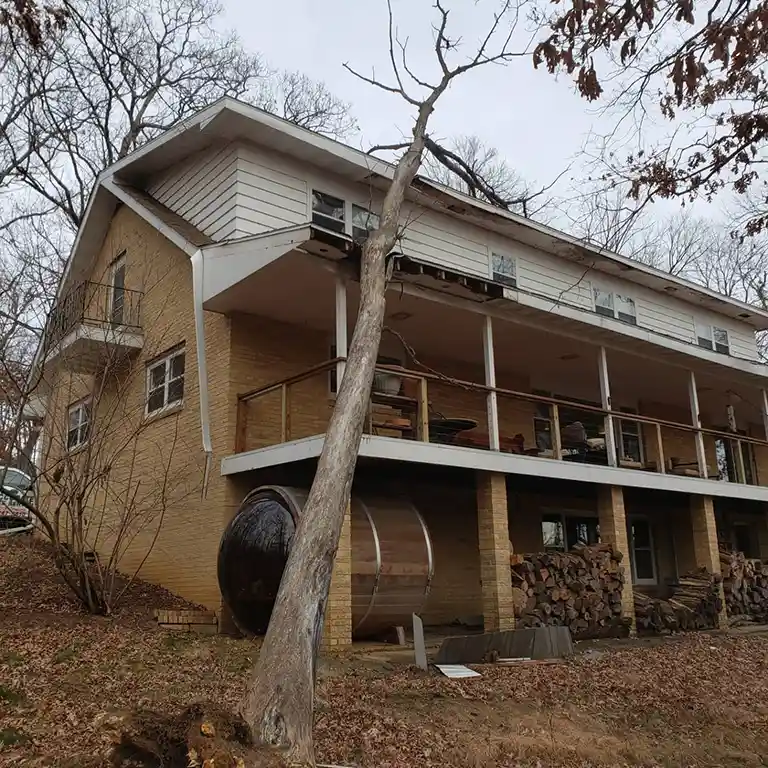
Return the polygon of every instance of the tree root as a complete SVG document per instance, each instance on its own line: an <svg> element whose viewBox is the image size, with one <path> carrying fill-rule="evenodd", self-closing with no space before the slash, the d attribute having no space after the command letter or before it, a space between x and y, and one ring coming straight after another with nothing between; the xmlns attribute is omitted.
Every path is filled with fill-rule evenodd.
<svg viewBox="0 0 768 768"><path fill-rule="evenodd" d="M113 768L285 768L288 764L279 753L272 749L253 745L247 725L241 718L215 705L197 703L174 715L165 715L143 709L110 723L109 727L115 732L116 744L110 756Z"/></svg>

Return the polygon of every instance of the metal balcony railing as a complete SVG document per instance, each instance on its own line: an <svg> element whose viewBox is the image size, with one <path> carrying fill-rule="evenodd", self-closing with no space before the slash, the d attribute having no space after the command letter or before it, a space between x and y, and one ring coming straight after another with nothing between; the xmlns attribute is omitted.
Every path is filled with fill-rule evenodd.
<svg viewBox="0 0 768 768"><path fill-rule="evenodd" d="M46 350L50 350L81 324L108 328L128 332L138 332L141 328L140 316L142 292L120 286L84 281L77 285L54 305L47 322L45 342Z"/></svg>

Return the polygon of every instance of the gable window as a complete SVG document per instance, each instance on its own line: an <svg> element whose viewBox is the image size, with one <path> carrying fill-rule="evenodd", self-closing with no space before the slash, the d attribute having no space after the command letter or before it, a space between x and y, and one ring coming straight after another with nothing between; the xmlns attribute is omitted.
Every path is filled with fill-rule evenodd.
<svg viewBox="0 0 768 768"><path fill-rule="evenodd" d="M341 233L345 233L345 200L333 196L313 189L312 194L312 222L326 229Z"/></svg>
<svg viewBox="0 0 768 768"><path fill-rule="evenodd" d="M597 286L593 289L595 309L596 313L604 316L617 318L622 321L633 325L637 325L637 318L636 305L634 299L626 295L605 290Z"/></svg>
<svg viewBox="0 0 768 768"><path fill-rule="evenodd" d="M516 262L514 258L508 255L492 253L491 257L492 279L496 282L515 288L517 287Z"/></svg>
<svg viewBox="0 0 768 768"><path fill-rule="evenodd" d="M717 326L696 322L697 342L699 346L723 354L729 355L730 351L729 338L727 330Z"/></svg>
<svg viewBox="0 0 768 768"><path fill-rule="evenodd" d="M69 407L68 414L67 449L73 450L86 444L89 438L91 417L91 403L88 399L75 404Z"/></svg>
<svg viewBox="0 0 768 768"><path fill-rule="evenodd" d="M638 584L657 584L655 565L652 530L649 522L646 518L634 517L630 519L630 534L631 560L633 583Z"/></svg>
<svg viewBox="0 0 768 768"><path fill-rule="evenodd" d="M112 264L111 273L110 314L110 319L113 324L120 325L124 323L125 299L125 281L126 267L125 252L122 252Z"/></svg>
<svg viewBox="0 0 768 768"><path fill-rule="evenodd" d="M354 204L352 206L352 233L353 239L357 242L363 242L368 239L369 232L379 228L380 219L379 215L361 206Z"/></svg>
<svg viewBox="0 0 768 768"><path fill-rule="evenodd" d="M146 410L148 415L156 413L175 404L182 403L184 392L185 352L183 348L174 351L147 366L147 403Z"/></svg>

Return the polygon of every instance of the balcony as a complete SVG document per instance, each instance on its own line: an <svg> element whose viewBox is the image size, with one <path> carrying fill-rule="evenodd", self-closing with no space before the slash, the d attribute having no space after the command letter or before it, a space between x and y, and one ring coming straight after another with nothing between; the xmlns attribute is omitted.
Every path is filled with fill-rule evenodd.
<svg viewBox="0 0 768 768"><path fill-rule="evenodd" d="M141 307L142 292L125 288L121 286L84 281L76 286L53 307L46 326L44 346L46 363L55 362L74 372L83 373L93 373L107 365L116 363L142 348Z"/></svg>

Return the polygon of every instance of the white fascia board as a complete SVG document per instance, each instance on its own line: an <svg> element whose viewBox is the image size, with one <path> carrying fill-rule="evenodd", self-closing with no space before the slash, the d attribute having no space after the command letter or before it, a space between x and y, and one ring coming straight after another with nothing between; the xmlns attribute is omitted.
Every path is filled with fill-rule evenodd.
<svg viewBox="0 0 768 768"><path fill-rule="evenodd" d="M282 256L298 247L311 238L311 228L308 223L292 227L273 231L235 241L204 246L201 250L205 264L202 291L203 303L207 302Z"/></svg>
<svg viewBox="0 0 768 768"><path fill-rule="evenodd" d="M768 487L722 482L715 480L636 470L626 468L601 466L449 445L439 445L418 441L363 435L358 456L363 457L511 474L567 480L587 483L676 492L690 494L768 502ZM222 459L220 472L225 476L319 457L324 441L324 434L312 437L229 456Z"/></svg>

